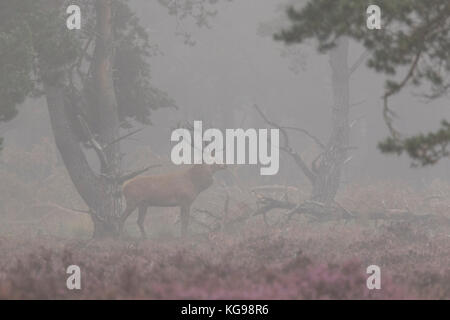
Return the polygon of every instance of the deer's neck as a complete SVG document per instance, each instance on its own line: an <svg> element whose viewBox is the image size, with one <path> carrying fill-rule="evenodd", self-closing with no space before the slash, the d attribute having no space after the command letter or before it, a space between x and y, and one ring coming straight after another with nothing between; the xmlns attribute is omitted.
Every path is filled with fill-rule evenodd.
<svg viewBox="0 0 450 320"><path fill-rule="evenodd" d="M213 181L212 175L208 173L204 172L190 172L190 179L197 192L200 192L206 189L212 185Z"/></svg>

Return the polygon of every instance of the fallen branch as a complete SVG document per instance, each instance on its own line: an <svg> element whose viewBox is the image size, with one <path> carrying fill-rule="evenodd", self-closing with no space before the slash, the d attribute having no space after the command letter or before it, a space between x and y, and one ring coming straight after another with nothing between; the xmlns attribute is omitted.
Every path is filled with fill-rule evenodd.
<svg viewBox="0 0 450 320"><path fill-rule="evenodd" d="M205 209L195 208L194 211L196 212L203 213L207 215L212 218L216 219L217 220L221 220L221 218L215 215L211 212L210 211Z"/></svg>
<svg viewBox="0 0 450 320"><path fill-rule="evenodd" d="M270 192L279 191L290 191L297 192L301 191L297 188L292 186L274 185L267 185L263 186L260 186L254 187L250 190L254 192L261 191L266 191Z"/></svg>
<svg viewBox="0 0 450 320"><path fill-rule="evenodd" d="M49 203L42 203L31 206L31 208L48 207L56 209L60 209L60 210L68 212L83 213L91 214L91 210L76 209L70 208L65 207L52 202L47 202Z"/></svg>
<svg viewBox="0 0 450 320"><path fill-rule="evenodd" d="M263 215L274 209L292 209L298 205L294 203L293 202L275 199L269 197L263 196L258 195L259 199L260 199L259 202L261 206L253 213L253 216L262 215Z"/></svg>

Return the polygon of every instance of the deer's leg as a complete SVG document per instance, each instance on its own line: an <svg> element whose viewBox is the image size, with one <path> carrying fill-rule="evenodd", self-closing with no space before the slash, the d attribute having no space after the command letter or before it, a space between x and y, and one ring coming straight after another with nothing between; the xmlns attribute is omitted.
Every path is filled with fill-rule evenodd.
<svg viewBox="0 0 450 320"><path fill-rule="evenodd" d="M128 203L126 204L126 208L122 215L120 219L120 233L122 233L124 224L126 220L132 213L136 208L136 206Z"/></svg>
<svg viewBox="0 0 450 320"><path fill-rule="evenodd" d="M181 227L181 237L185 237L187 235L187 231L189 222L189 219L190 205L185 205L180 207L180 211Z"/></svg>
<svg viewBox="0 0 450 320"><path fill-rule="evenodd" d="M147 238L147 236L144 225L145 218L147 211L147 207L145 206L140 206L138 211L139 215L138 218L137 223L140 229L143 240Z"/></svg>

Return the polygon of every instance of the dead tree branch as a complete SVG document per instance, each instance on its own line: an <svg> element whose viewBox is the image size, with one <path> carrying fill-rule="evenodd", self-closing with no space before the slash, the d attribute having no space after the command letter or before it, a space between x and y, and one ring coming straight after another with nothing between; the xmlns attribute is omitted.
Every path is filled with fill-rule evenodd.
<svg viewBox="0 0 450 320"><path fill-rule="evenodd" d="M300 168L305 175L310 181L312 183L314 183L316 176L311 170L298 153L294 151L290 145L289 136L284 128L275 123L267 118L267 117L261 110L258 105L255 104L254 107L258 114L263 118L266 123L275 128L279 129L283 137L283 146L280 146L280 149L290 155L294 161Z"/></svg>
<svg viewBox="0 0 450 320"><path fill-rule="evenodd" d="M265 215L266 214L270 211L274 209L287 209L291 210L298 205L294 203L293 202L280 200L268 197L267 196L257 195L259 199L258 203L259 203L260 207L253 213L253 216L261 215Z"/></svg>
<svg viewBox="0 0 450 320"><path fill-rule="evenodd" d="M110 142L104 146L104 149L106 149L115 144L143 130L145 128L139 128L124 135Z"/></svg>
<svg viewBox="0 0 450 320"><path fill-rule="evenodd" d="M310 133L306 130L302 128L290 126L282 126L283 129L295 131L303 133L312 139L321 149L325 149L325 145L315 136Z"/></svg>
<svg viewBox="0 0 450 320"><path fill-rule="evenodd" d="M370 54L370 52L368 49L361 54L351 67L350 67L348 76L351 76L360 66L366 59Z"/></svg>
<svg viewBox="0 0 450 320"><path fill-rule="evenodd" d="M101 167L103 169L102 172L106 172L109 166L106 155L103 148L100 143L96 140L93 134L84 118L79 114L77 117L84 132L86 136L89 140L90 144L96 153L100 161Z"/></svg>

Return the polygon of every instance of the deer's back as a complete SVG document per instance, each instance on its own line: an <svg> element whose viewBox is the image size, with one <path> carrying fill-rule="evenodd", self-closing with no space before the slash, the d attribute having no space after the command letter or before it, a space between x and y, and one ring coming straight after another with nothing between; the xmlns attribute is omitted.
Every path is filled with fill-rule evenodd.
<svg viewBox="0 0 450 320"><path fill-rule="evenodd" d="M148 176L137 177L125 183L123 187L123 192L128 204L129 200L130 201L137 205L140 204L145 204L149 206L177 206L190 203L196 198L197 193L188 175L183 171L174 173L162 175Z"/></svg>

